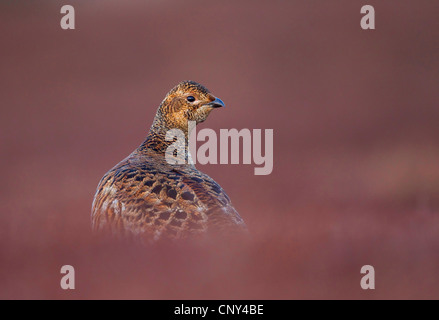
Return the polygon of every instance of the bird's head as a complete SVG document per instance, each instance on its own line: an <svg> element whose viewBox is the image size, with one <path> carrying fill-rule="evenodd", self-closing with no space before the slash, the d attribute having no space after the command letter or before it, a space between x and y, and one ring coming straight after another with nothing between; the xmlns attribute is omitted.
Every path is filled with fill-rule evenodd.
<svg viewBox="0 0 439 320"><path fill-rule="evenodd" d="M163 121L167 128L176 128L185 131L188 126L188 121L194 121L198 124L206 120L208 116L213 109L225 106L223 101L213 95L202 85L192 81L183 81L176 86L168 93L158 109L158 115L161 121Z"/></svg>

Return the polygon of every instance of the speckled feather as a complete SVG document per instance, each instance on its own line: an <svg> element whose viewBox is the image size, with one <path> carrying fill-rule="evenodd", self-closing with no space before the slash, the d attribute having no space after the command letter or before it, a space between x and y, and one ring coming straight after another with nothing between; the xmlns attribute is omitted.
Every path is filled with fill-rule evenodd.
<svg viewBox="0 0 439 320"><path fill-rule="evenodd" d="M198 123L203 122L215 106L215 97L205 88L199 84L191 81L184 81L170 91L158 108L155 119L146 139L134 152L103 176L98 186L92 209L92 221L93 229L99 231L106 230L117 236L139 238L143 241L151 241L163 238L183 238L193 235L211 233L230 233L247 231L244 222L232 205L230 199L221 187L207 175L199 171L191 164L168 164L165 159L166 148L173 142L164 140L167 130L174 128L182 129L187 138L190 134L187 130L187 120L192 120ZM193 104L186 100L188 95L194 96L196 100ZM187 144L183 146L188 154Z"/></svg>

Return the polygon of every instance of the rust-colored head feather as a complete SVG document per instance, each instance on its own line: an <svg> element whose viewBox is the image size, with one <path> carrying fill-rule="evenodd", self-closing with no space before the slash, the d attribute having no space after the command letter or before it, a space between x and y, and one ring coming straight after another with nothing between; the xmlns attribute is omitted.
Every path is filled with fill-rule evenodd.
<svg viewBox="0 0 439 320"><path fill-rule="evenodd" d="M181 130L186 130L188 120L198 123L205 121L212 110L218 107L224 107L224 103L209 92L210 91L203 86L193 81L183 81L173 88L166 96L159 107L156 115L156 119L159 125L167 129L177 128Z"/></svg>

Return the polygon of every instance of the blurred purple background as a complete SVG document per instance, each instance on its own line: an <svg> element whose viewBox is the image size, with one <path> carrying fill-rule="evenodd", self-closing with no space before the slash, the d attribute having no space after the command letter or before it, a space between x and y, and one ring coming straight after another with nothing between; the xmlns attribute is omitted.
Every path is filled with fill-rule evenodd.
<svg viewBox="0 0 439 320"><path fill-rule="evenodd" d="M0 3L0 88L0 151L1 155L0 214L0 299L80 299L234 299L439 298L439 2L431 1L215 1L6 1ZM144 140L159 103L172 86L187 78L201 83L226 102L228 108L215 111L200 128L274 129L274 172L268 176L255 176L249 165L197 165L222 185L253 233L249 243L173 247L164 245L141 248L96 239L90 232L90 208L97 183L106 171L136 148ZM64 291L59 287L61 265L72 264L76 270L76 291ZM360 28L360 8L367 3L376 7L376 30L366 32ZM367 264L376 267L376 291L363 291L360 287L360 267ZM60 29L60 8L69 3L76 9L76 31Z"/></svg>

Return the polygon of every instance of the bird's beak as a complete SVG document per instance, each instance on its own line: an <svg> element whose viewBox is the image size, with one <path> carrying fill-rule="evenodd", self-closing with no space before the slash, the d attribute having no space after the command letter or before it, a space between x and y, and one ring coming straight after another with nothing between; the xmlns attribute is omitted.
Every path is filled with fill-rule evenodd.
<svg viewBox="0 0 439 320"><path fill-rule="evenodd" d="M212 107L213 108L225 107L225 106L224 102L220 99L219 98L215 98L215 100L207 104L207 105Z"/></svg>

